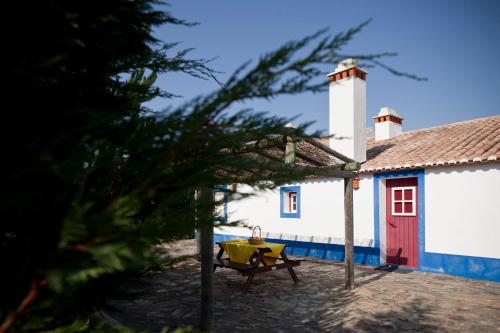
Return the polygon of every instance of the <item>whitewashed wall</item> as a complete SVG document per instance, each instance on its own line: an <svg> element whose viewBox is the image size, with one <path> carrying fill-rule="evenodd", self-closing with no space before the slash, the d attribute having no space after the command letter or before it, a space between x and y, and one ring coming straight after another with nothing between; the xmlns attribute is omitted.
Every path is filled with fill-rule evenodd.
<svg viewBox="0 0 500 333"><path fill-rule="evenodd" d="M387 215L386 208L386 179L379 179L379 230L380 236L379 234L380 244L380 263L386 263L387 246L386 239L386 213Z"/></svg>
<svg viewBox="0 0 500 333"><path fill-rule="evenodd" d="M263 192L251 197L241 200L229 202L228 207L229 221L244 220L249 226L260 225L266 237L325 243L344 244L344 223L343 180L318 179L289 185L301 185L301 218L280 218L280 199L279 190ZM373 180L371 175L360 178L360 189L354 192L354 231L355 245L373 246L374 223L373 218ZM249 229L232 227L225 227L214 231L220 234L239 235L247 237L251 233ZM239 191L251 191L251 188L240 186Z"/></svg>
<svg viewBox="0 0 500 333"><path fill-rule="evenodd" d="M481 165L464 167L463 166L426 169L425 176L425 247L426 252L495 258L500 258L500 166L496 164L485 164Z"/></svg>
<svg viewBox="0 0 500 333"><path fill-rule="evenodd" d="M366 162L366 82L356 76L329 83L329 133L336 136L330 139L330 147L343 154L359 162Z"/></svg>

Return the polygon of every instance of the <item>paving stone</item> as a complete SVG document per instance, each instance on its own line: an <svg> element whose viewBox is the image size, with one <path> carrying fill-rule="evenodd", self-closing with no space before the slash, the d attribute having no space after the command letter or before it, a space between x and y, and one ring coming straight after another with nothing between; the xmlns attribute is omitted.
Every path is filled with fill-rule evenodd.
<svg viewBox="0 0 500 333"><path fill-rule="evenodd" d="M355 291L344 291L344 269L341 263L308 259L295 269L300 281L296 286L285 269L256 276L254 281L258 282L246 293L242 286L246 278L229 269L217 269L214 278L214 307L213 332L340 332L500 332L500 283L481 281L428 273L412 272L405 274L377 271L365 266L355 266ZM145 329L151 332L160 332L163 326L167 325L171 328L192 326L195 333L200 314L200 263L193 257L184 260L159 273L151 274L142 291L141 297L135 301L109 300L110 305L116 307L117 311L109 313L122 323L134 328ZM183 248L183 255L193 251ZM190 244L184 241L184 247Z"/></svg>
<svg viewBox="0 0 500 333"><path fill-rule="evenodd" d="M269 313L268 312L267 317L271 319L278 320L280 319L280 316L274 313Z"/></svg>
<svg viewBox="0 0 500 333"><path fill-rule="evenodd" d="M299 314L306 314L308 311L304 308L296 308L295 310L294 308L294 313Z"/></svg>

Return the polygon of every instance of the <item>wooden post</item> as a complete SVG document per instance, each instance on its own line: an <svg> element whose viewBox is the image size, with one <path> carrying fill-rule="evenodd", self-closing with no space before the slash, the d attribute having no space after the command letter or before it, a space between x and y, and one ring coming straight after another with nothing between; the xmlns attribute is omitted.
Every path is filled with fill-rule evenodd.
<svg viewBox="0 0 500 333"><path fill-rule="evenodd" d="M285 151L285 164L288 165L294 166L295 164L295 159L296 143L289 137L287 137L287 141Z"/></svg>
<svg viewBox="0 0 500 333"><path fill-rule="evenodd" d="M199 204L197 208L197 220L200 232L201 260L201 312L200 329L204 332L210 332L212 324L213 310L213 254L213 250L214 246L213 241L213 213L211 204L213 200L213 190L206 188L199 190Z"/></svg>
<svg viewBox="0 0 500 333"><path fill-rule="evenodd" d="M199 261L200 260L201 260L202 249L201 242L201 229L197 224L196 227L196 255Z"/></svg>
<svg viewBox="0 0 500 333"><path fill-rule="evenodd" d="M195 205L195 212L194 216L195 220L196 242L196 255L199 261L200 259L201 261L201 231L199 217L200 213L198 210L198 205ZM199 190L195 190L195 199L196 203L199 203L201 191Z"/></svg>
<svg viewBox="0 0 500 333"><path fill-rule="evenodd" d="M348 178L344 178L344 201L345 223L345 288L350 290L354 288L354 274L353 251L353 176Z"/></svg>

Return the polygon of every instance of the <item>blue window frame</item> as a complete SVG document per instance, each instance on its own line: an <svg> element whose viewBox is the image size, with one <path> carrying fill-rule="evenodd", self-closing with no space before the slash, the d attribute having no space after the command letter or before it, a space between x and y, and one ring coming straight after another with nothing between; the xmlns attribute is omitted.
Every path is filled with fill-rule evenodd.
<svg viewBox="0 0 500 333"><path fill-rule="evenodd" d="M280 188L280 218L300 218L300 214L301 210L300 209L301 203L300 186L288 186Z"/></svg>
<svg viewBox="0 0 500 333"><path fill-rule="evenodd" d="M214 212L214 216L215 220L220 221L227 221L227 214L228 192L228 186L226 185L219 185L214 187L213 195L214 199L214 202L221 202L220 204L215 206Z"/></svg>

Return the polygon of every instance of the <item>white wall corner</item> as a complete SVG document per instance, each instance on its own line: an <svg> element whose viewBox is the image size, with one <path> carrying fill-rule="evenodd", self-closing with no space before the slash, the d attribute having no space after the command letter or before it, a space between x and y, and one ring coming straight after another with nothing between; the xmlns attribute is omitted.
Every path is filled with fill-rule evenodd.
<svg viewBox="0 0 500 333"><path fill-rule="evenodd" d="M379 179L379 229L380 251L380 262L385 265L386 262L386 179Z"/></svg>

